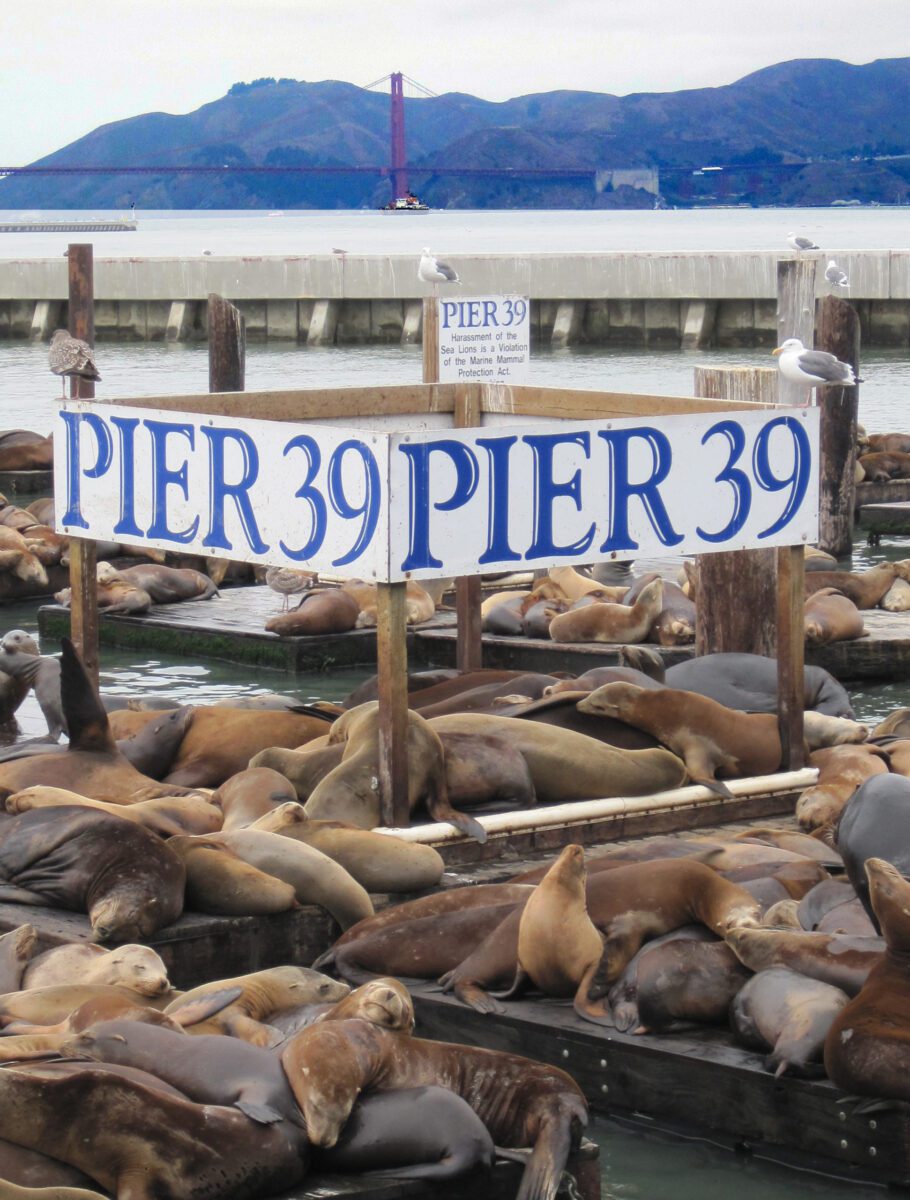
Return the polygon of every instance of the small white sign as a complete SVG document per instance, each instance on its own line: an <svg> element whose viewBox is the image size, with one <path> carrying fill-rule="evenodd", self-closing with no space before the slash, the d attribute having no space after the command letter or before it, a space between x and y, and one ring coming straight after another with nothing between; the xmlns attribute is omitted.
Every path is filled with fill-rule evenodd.
<svg viewBox="0 0 910 1200"><path fill-rule="evenodd" d="M439 360L438 367L439 382L519 384L527 382L529 375L530 349L530 305L527 298L516 296L438 299Z"/></svg>

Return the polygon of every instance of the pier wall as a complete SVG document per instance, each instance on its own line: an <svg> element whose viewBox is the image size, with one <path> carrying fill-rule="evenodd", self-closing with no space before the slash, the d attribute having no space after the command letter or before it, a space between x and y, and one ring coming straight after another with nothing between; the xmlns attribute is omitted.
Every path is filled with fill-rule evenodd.
<svg viewBox="0 0 910 1200"><path fill-rule="evenodd" d="M430 290L416 280L416 256L369 256L332 254L294 257L96 258L94 263L95 325L97 339L186 341L206 338L205 298L214 291L235 303L244 315L248 338L315 344L419 341L420 299ZM462 280L445 292L453 298L516 293L531 299L532 336L543 342L664 347L776 345L776 253L678 254L626 253L447 256ZM910 251L837 252L837 262L848 273L852 286L843 295L857 305L865 346L910 347ZM0 338L45 338L66 319L67 265L63 259L0 260ZM818 272L818 297L832 290L824 279L824 254Z"/></svg>

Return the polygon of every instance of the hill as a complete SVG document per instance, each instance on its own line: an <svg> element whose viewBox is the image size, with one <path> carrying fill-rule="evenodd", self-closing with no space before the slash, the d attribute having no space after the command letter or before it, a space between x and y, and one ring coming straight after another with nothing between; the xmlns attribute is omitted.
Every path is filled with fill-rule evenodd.
<svg viewBox="0 0 910 1200"><path fill-rule="evenodd" d="M554 91L494 103L460 93L404 100L412 186L434 207L623 207L654 203L653 195L627 184L594 187L594 170L657 167L664 201L675 204L722 202L822 204L841 198L891 203L910 199L910 60L904 57L857 66L834 60L796 60L765 68L725 87L620 96L592 92ZM243 166L375 166L388 162L389 97L338 81L267 80L233 85L228 94L188 114L149 113L104 125L32 166L229 166L236 169L225 175L163 174L159 175L15 176L0 180L0 208L205 208L374 207L389 199L388 182L370 174L244 174ZM434 167L481 172L488 168L535 169L533 177L437 174ZM586 172L582 178L547 176L546 171L566 168ZM720 164L725 171L692 175L704 166Z"/></svg>

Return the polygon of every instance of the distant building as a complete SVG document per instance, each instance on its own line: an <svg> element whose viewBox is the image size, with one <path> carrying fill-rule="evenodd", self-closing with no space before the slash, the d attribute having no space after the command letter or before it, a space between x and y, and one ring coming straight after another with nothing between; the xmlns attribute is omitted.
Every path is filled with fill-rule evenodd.
<svg viewBox="0 0 910 1200"><path fill-rule="evenodd" d="M625 186L645 191L656 196L660 194L659 179L659 172L657 168L638 167L621 169L598 169L595 174L595 191L599 194L607 190Z"/></svg>

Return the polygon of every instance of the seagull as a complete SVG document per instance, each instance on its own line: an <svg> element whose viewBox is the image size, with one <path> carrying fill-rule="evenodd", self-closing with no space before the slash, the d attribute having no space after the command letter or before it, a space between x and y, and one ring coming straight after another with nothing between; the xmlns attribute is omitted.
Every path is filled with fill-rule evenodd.
<svg viewBox="0 0 910 1200"><path fill-rule="evenodd" d="M318 574L314 572L288 567L271 566L266 570L265 581L270 589L282 595L283 599L282 612L287 611L289 604L289 596L298 594L311 590L318 581Z"/></svg>
<svg viewBox="0 0 910 1200"><path fill-rule="evenodd" d="M820 249L820 247L810 239L791 232L787 236L787 241L791 248L795 250L798 254L803 251L814 250Z"/></svg>
<svg viewBox="0 0 910 1200"><path fill-rule="evenodd" d="M849 282L847 274L840 268L837 265L834 259L830 259L828 263L825 272L825 279L831 284L837 287L849 288Z"/></svg>
<svg viewBox="0 0 910 1200"><path fill-rule="evenodd" d="M434 294L439 283L460 283L459 276L451 266L431 255L429 248L424 247L418 268L418 277L421 281L434 284Z"/></svg>
<svg viewBox="0 0 910 1200"><path fill-rule="evenodd" d="M93 348L85 341L72 337L66 329L57 329L52 337L48 354L50 369L53 373L62 377L76 377L99 382L101 377L95 364ZM67 399L64 386L63 399Z"/></svg>
<svg viewBox="0 0 910 1200"><path fill-rule="evenodd" d="M798 338L790 338L772 352L778 359L778 365L781 373L785 379L813 388L819 385L830 385L853 386L862 380L855 377L852 366L839 360L832 354L822 351L806 349Z"/></svg>

